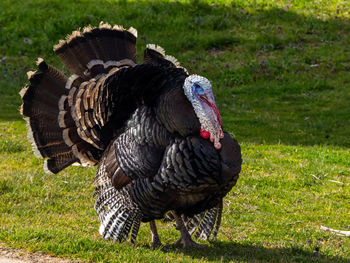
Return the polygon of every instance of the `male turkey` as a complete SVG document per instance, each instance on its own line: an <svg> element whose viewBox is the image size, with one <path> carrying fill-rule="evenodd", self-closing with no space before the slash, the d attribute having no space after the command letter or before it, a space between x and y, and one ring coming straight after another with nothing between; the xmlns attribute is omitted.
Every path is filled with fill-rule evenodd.
<svg viewBox="0 0 350 263"><path fill-rule="evenodd" d="M142 64L136 64L136 43L137 31L133 28L126 30L120 26L112 26L102 23L96 28L88 27L74 32L54 47L54 51L72 75L68 78L60 71L46 64L43 59L38 59L38 71L28 73L30 84L21 91L23 102L21 113L27 117L28 132L37 156L45 158L44 167L47 172L57 173L71 164L93 165L99 164L95 181L96 210L101 222L99 232L105 239L127 240L131 231L131 243L135 242L140 222L150 222L153 248L161 245L154 220L163 218L168 211L176 222L184 247L197 246L190 235L194 233L201 239L215 238L220 224L223 198L236 183L241 166L241 156L239 144L221 129L222 122L214 100L210 83L206 78L196 75L188 75L185 69L181 67L174 57L166 56L161 46L147 45Z"/></svg>

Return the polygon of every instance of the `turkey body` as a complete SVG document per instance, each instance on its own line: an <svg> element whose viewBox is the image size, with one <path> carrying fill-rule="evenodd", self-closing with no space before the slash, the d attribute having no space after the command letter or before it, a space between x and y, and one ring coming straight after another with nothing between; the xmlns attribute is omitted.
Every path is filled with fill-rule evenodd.
<svg viewBox="0 0 350 263"><path fill-rule="evenodd" d="M185 83L189 76L174 58L166 56L162 48L152 45L146 48L143 64L136 65L136 31L132 29L126 30L118 26L113 27L103 23L97 28L88 28L81 31L76 31L65 41L53 48L72 75L67 79L63 73L48 65L41 59L38 63L38 70L29 74L30 85L21 91L23 102L21 112L27 118L29 133L37 154L45 159L45 169L55 174L75 162L88 165L99 164L95 180L95 208L101 222L99 232L105 239L127 240L131 231L131 243L135 242L140 222L147 222L164 218L167 213L172 213L180 229L181 236L196 232L196 236L203 239L216 236L220 223L223 198L237 182L241 166L241 154L239 144L226 133L222 133L219 149L214 142L200 136L203 126L203 122L194 108L195 104L186 97L184 90ZM222 122L214 103L208 102L208 95L204 101L213 109L215 122ZM158 238L156 233L151 225L152 234ZM183 219L185 227L181 229L181 225Z"/></svg>
<svg viewBox="0 0 350 263"><path fill-rule="evenodd" d="M170 210L174 210L181 214L191 216L216 206L237 181L240 167L235 165L232 161L233 157L240 158L238 142L232 140L227 133L222 141L226 142L219 153L208 140L192 135L184 136L169 133L157 120L152 108L140 107L135 112L127 124L124 132L113 141L105 152L100 165L115 188L120 189L124 187L129 189L133 201L137 203L143 214L142 220L147 221L163 218L165 213Z"/></svg>

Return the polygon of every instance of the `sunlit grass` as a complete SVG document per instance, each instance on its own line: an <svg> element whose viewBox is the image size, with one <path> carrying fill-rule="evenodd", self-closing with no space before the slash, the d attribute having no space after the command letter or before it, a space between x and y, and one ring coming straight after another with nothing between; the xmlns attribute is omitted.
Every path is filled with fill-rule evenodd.
<svg viewBox="0 0 350 263"><path fill-rule="evenodd" d="M297 262L350 262L350 239L319 230L321 225L349 231L350 227L350 111L349 107L350 65L350 33L349 8L345 1L208 1L23 1L4 1L0 4L0 241L8 246L94 262L144 261L153 262L175 261L180 262L202 261ZM204 75L212 81L216 100L224 122L224 128L236 136L242 146L243 162L242 173L237 185L226 197L222 225L217 241L210 244L209 249L188 251L176 247L166 252L149 250L150 236L147 224L142 225L136 247L103 240L97 232L99 223L93 208L93 181L95 168L70 167L58 175L48 175L43 172L41 160L36 159L26 138L25 125L19 114L20 99L18 92L26 83L25 71L33 68L36 57L41 56L62 70L62 66L52 52L52 46L72 30L89 24L97 25L101 20L138 28L138 47L140 58L146 43L157 43L164 47L168 53L174 55L192 73ZM168 244L176 241L179 235L172 224L159 223L162 241ZM314 256L313 251L318 247L322 256Z"/></svg>

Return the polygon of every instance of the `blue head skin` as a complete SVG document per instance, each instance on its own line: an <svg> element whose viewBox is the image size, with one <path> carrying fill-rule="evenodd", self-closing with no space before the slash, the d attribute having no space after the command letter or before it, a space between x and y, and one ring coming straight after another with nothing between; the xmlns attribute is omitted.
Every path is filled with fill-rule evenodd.
<svg viewBox="0 0 350 263"><path fill-rule="evenodd" d="M214 147L219 150L221 147L220 140L224 135L221 126L222 124L221 117L216 106L214 98L212 91L211 84L208 79L201 76L195 75L191 75L186 78L183 86L185 94L191 103L198 118L200 122L201 126L201 136L206 139L210 137L210 141L214 143Z"/></svg>

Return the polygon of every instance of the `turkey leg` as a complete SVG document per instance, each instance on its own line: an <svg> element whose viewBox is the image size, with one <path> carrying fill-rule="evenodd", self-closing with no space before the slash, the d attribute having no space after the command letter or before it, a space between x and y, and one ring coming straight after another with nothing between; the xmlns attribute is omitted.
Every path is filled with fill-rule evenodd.
<svg viewBox="0 0 350 263"><path fill-rule="evenodd" d="M183 242L182 243L184 248L194 248L192 247L199 248L204 248L208 246L201 244L199 244L192 240L191 236L188 231L180 215L179 215L175 212L173 212L173 213L177 228L177 230L179 230L181 235L179 241L175 243Z"/></svg>
<svg viewBox="0 0 350 263"><path fill-rule="evenodd" d="M156 226L155 222L154 220L150 222L150 227L152 234L152 249L157 249L162 246L162 244L159 237Z"/></svg>

